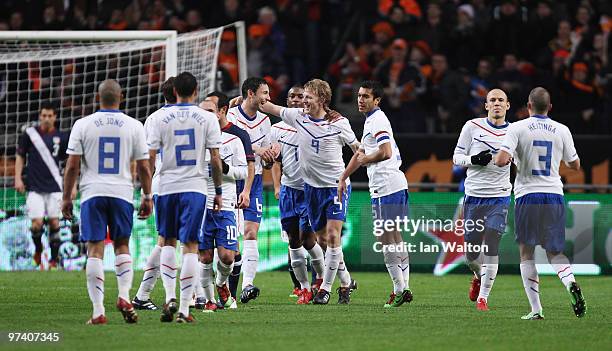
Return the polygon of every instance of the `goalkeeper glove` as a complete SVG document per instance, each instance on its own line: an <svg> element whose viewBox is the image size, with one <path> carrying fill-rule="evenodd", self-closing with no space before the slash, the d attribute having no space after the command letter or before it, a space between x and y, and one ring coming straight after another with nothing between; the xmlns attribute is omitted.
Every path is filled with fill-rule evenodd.
<svg viewBox="0 0 612 351"><path fill-rule="evenodd" d="M485 150L475 155L471 156L471 163L474 165L486 166L492 159L492 155L490 150Z"/></svg>

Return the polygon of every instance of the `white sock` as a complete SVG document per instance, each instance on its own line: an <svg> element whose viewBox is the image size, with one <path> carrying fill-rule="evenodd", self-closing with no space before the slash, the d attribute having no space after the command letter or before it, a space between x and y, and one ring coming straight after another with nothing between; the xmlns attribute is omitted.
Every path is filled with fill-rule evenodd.
<svg viewBox="0 0 612 351"><path fill-rule="evenodd" d="M87 259L87 266L85 269L85 273L87 276L87 291L89 294L89 298L93 306L93 310L92 317L95 318L104 314L104 264L101 259L91 257Z"/></svg>
<svg viewBox="0 0 612 351"><path fill-rule="evenodd" d="M565 287L568 288L572 282L575 282L575 278L569 261L567 257L563 254L558 254L551 259L550 263L555 271L556 271L559 278Z"/></svg>
<svg viewBox="0 0 612 351"><path fill-rule="evenodd" d="M160 262L161 246L156 245L153 249L145 264L143 277L138 290L136 296L139 300L144 301L148 300L150 298L150 294L154 287L159 276L160 272L159 265L160 267Z"/></svg>
<svg viewBox="0 0 612 351"><path fill-rule="evenodd" d="M176 299L176 276L177 272L176 253L176 248L172 246L165 246L161 249L160 260L160 273L165 291L166 299L167 304L171 299Z"/></svg>
<svg viewBox="0 0 612 351"><path fill-rule="evenodd" d="M409 261L409 255L407 251L408 250L404 250L399 253L400 267L401 271L402 269L402 273L404 281L404 289L409 289L409 278L410 274ZM401 243L401 247L407 247L402 241Z"/></svg>
<svg viewBox="0 0 612 351"><path fill-rule="evenodd" d="M539 281L537 269L534 260L527 260L520 263L520 269L524 287L526 293L533 312L542 313L542 307L540 303L539 292Z"/></svg>
<svg viewBox="0 0 612 351"><path fill-rule="evenodd" d="M189 316L189 306L192 300L193 293L198 276L197 272L198 264L198 255L194 253L183 254L183 258L180 275L180 290L181 288L180 299L179 312L186 316Z"/></svg>
<svg viewBox="0 0 612 351"><path fill-rule="evenodd" d="M103 260L96 258L88 258L86 266L87 288L93 307L93 312L92 317L94 318L105 314L105 309L103 304L104 300L104 275Z"/></svg>
<svg viewBox="0 0 612 351"><path fill-rule="evenodd" d="M390 276L393 284L393 290L395 294L400 294L403 292L405 283L403 273L400 266L400 257L397 253L393 252L389 252L389 246L396 246L394 245L383 245L383 256L385 265Z"/></svg>
<svg viewBox="0 0 612 351"><path fill-rule="evenodd" d="M484 255L483 262L482 266L484 271L482 276L480 290L479 294L479 298L483 298L487 300L490 292L494 283L498 270L499 256L490 256Z"/></svg>
<svg viewBox="0 0 612 351"><path fill-rule="evenodd" d="M128 302L130 302L129 291L132 285L134 273L132 267L132 257L128 254L120 254L115 257L115 269L117 278L118 288L118 297L123 299Z"/></svg>
<svg viewBox="0 0 612 351"><path fill-rule="evenodd" d="M233 269L233 263L229 265L227 265L220 260L218 260L217 263L217 269L216 282L215 280L216 286L220 287L225 285Z"/></svg>
<svg viewBox="0 0 612 351"><path fill-rule="evenodd" d="M322 277L324 272L325 264L325 260L323 251L319 244L315 242L315 244L308 252L311 258L311 264L314 270L318 277Z"/></svg>
<svg viewBox="0 0 612 351"><path fill-rule="evenodd" d="M482 273L482 266L480 261L478 257L476 260L470 261L468 259L467 264L470 269L474 274L474 275L480 279L481 279Z"/></svg>
<svg viewBox="0 0 612 351"><path fill-rule="evenodd" d="M206 263L200 263L200 273L201 285L203 289L203 295L206 301L212 301L215 293L211 294L209 287L211 287L214 279L213 274L213 263L204 264Z"/></svg>
<svg viewBox="0 0 612 351"><path fill-rule="evenodd" d="M202 263L198 261L198 269L196 270L198 275L196 280L195 287L195 297L198 298L205 298L205 293L202 284Z"/></svg>
<svg viewBox="0 0 612 351"><path fill-rule="evenodd" d="M296 249L289 248L289 252L291 261L291 266L295 275L296 279L300 282L301 289L310 289L310 283L308 277L308 273L306 265L306 258L305 254L306 252L302 246Z"/></svg>
<svg viewBox="0 0 612 351"><path fill-rule="evenodd" d="M242 289L250 285L252 285L256 274L258 264L259 256L258 248L257 244L257 240L243 240L243 250L242 254L243 258L242 272L243 276L242 285Z"/></svg>
<svg viewBox="0 0 612 351"><path fill-rule="evenodd" d="M329 247L328 248L325 254L325 267L323 277L323 281L320 288L330 293L339 265L342 258L342 247L333 248Z"/></svg>
<svg viewBox="0 0 612 351"><path fill-rule="evenodd" d="M351 281L351 277L346 266L344 262L343 253L342 252L341 261L339 262L338 269L338 274L337 272L340 282L340 286L343 287L347 287L350 285Z"/></svg>

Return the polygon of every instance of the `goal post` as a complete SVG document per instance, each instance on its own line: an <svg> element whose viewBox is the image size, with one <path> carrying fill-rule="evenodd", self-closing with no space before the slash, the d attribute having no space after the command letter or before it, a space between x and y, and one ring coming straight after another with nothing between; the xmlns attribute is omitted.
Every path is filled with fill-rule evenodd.
<svg viewBox="0 0 612 351"><path fill-rule="evenodd" d="M16 149L19 137L27 126L37 125L39 108L43 102L52 102L56 107L60 130L68 132L77 119L92 113L99 108L96 96L98 86L104 79L115 79L121 85L124 97L120 108L127 114L141 121L164 104L160 87L167 77L174 76L183 71L190 71L198 81L200 99L212 91L218 89L217 80L218 63L223 31L228 30L234 31L240 84L246 77L246 40L244 22L236 22L225 26L178 34L172 31L0 31L0 234L15 236L9 244L0 238L0 269L20 269L19 263L1 252L20 252L17 243L30 244L29 225L25 210L25 196L14 191L14 169ZM30 255L32 250L30 245L25 251ZM21 252L14 257L23 257Z"/></svg>

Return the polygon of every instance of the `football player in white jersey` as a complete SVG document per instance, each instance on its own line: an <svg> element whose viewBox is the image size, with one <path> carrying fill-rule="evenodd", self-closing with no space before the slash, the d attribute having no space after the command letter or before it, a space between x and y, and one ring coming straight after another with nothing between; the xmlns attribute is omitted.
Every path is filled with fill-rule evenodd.
<svg viewBox="0 0 612 351"><path fill-rule="evenodd" d="M566 288L571 298L571 305L576 316L580 318L586 314L586 304L581 289L575 280L569 260L563 253L565 241L565 207L563 195L563 186L559 173L560 162L564 161L569 168L576 170L580 170L580 160L577 154L570 130L564 125L551 119L548 114L552 107L549 93L543 88L537 87L530 92L528 102L529 118L513 123L508 129L495 162L498 166L505 166L510 163L512 158L517 166L517 174L514 185L515 201L515 223L516 239L519 244L521 262L520 267L524 288L531 306L531 312L521 318L527 320L544 319L539 297L539 285L538 274L534 258L535 245L541 245L546 251L549 262L557 273L559 278Z"/></svg>
<svg viewBox="0 0 612 351"><path fill-rule="evenodd" d="M294 108L285 108L268 102L261 107L264 112L280 116L283 121L297 130L300 163L304 184L305 200L308 206L308 215L312 228L321 239L326 239L328 247L325 256L325 267L321 286L313 301L316 304L328 304L330 297L330 292L337 270L340 277L339 299L338 303L349 304L352 281L344 264L341 241L341 230L346 217L347 206L350 195L350 184L341 199L337 195L338 180L344 169L344 162L342 156L342 147L348 144L355 153L360 146L350 126L348 119L341 117L330 120L324 119L327 115L326 109L331 99L331 90L327 82L317 79L313 79L305 84L305 105L304 109Z"/></svg>
<svg viewBox="0 0 612 351"><path fill-rule="evenodd" d="M271 149L270 136L271 123L269 117L258 110L269 98L269 88L265 80L261 78L249 77L243 83L241 89L243 100L241 104L228 110L227 119L234 124L248 132L255 155L255 175L250 192L250 205L243 210L244 219L243 268L242 292L240 298L242 303L247 303L259 295L259 289L254 284L254 279L256 274L259 257L257 241L257 235L262 217L263 203L263 183L262 179L263 163L271 167L275 157L275 151Z"/></svg>
<svg viewBox="0 0 612 351"><path fill-rule="evenodd" d="M198 237L206 206L207 183L211 181L205 156L207 148L211 154L212 180L215 186L214 211L220 211L222 204L222 166L218 151L221 144L221 132L215 115L192 104L197 97L197 82L194 76L186 71L177 76L174 82L174 90L177 97L177 104L167 107L165 115L151 120L151 134L147 135L147 141L149 146L150 162L154 163L159 149L161 148L162 162L159 172L159 192L156 204L156 213L160 214L159 221L159 234L166 238L160 256L160 271L166 294L166 302L163 308L160 320L164 322L171 322L177 309L176 296L176 276L177 268L175 250L177 237L183 245L182 267L180 273L180 302L176 321L180 323L190 323L196 321L189 312L189 307L198 278Z"/></svg>
<svg viewBox="0 0 612 351"><path fill-rule="evenodd" d="M66 219L73 220L71 194L80 172L81 209L80 216L80 230L81 240L87 242L87 258L86 272L88 292L93 305L93 313L87 324L107 324L103 302L104 298L104 241L108 233L113 241L115 257L115 267L119 293L116 305L127 323L137 323L137 315L129 299L129 291L132 285L133 275L132 261L129 250L129 239L131 234L133 221L133 186L130 165L132 161L136 161L138 173L144 194L141 198L139 218L147 218L152 212L151 174L148 162L149 155L143 125L138 121L124 114L118 110L121 98L121 88L115 80L106 80L99 85L100 110L77 121L72 128L67 151L69 157L65 171L62 213Z"/></svg>
<svg viewBox="0 0 612 351"><path fill-rule="evenodd" d="M223 307L229 308L233 301L226 283L233 268L235 254L238 250L238 231L235 210L238 204L237 202L236 181L246 179L248 173L246 156L244 147L239 137L222 131L220 154L222 161L223 175L223 205L220 211L212 212L213 205L211 196L214 192L214 186L209 182L208 187L209 197L207 201L207 210L200 234L199 244L200 256L200 276L203 296L206 300L204 304L204 311L213 311L217 309L214 299L214 287L216 287ZM203 101L199 106L205 110L211 112L218 116L217 105L211 101ZM214 278L212 265L215 247L218 254L216 281L212 282Z"/></svg>
<svg viewBox="0 0 612 351"><path fill-rule="evenodd" d="M485 109L489 115L485 118L477 118L467 121L462 129L454 152L453 161L455 165L468 168L465 183L465 194L463 206L464 219L478 224L472 228L466 227L465 242L475 246L471 247L485 247L481 263L480 252L466 252L466 258L469 268L474 272L469 293L470 301L476 301L477 310L488 311L488 297L497 274L499 258L498 253L499 243L506 227L511 188L510 179L510 164L501 168L496 166L491 162L493 155L498 153L501 144L509 125L505 118L510 106L506 93L499 89L493 89L486 95Z"/></svg>
<svg viewBox="0 0 612 351"><path fill-rule="evenodd" d="M322 277L324 266L324 254L321 246L317 243L315 234L310 225L308 217L307 204L304 197L304 182L300 168L297 130L283 121L272 125L272 142L280 145L280 154L272 169L275 186L275 195L279 201L282 230L286 232L289 242L289 251L291 272L298 285L297 295L298 299L297 304L307 304L312 300L314 288L318 290L323 278L316 279L312 292L307 269L306 250L311 254L313 268L319 277ZM294 86L289 90L287 102L288 108L303 108L303 86ZM278 194L276 190L278 186Z"/></svg>
<svg viewBox="0 0 612 351"><path fill-rule="evenodd" d="M158 308L150 298L150 293L154 288L160 273L160 258L161 250L165 242L164 237L158 234L157 242L155 246L146 261L143 269L144 273L140 285L132 303L135 309L148 310L157 310ZM150 129L151 121L158 116L164 116L167 105L176 104L176 97L174 94L174 81L175 77L169 77L161 86L162 93L165 99L165 105L153 113L145 120L144 126L146 135L151 133ZM153 201L155 204L158 193L159 183L159 171L161 168L161 157L157 156L155 163L155 172L152 179L152 187ZM159 232L158 218L158 214L155 214L156 228Z"/></svg>
<svg viewBox="0 0 612 351"><path fill-rule="evenodd" d="M367 167L373 215L375 224L388 220L394 221L398 218L402 219L408 216L408 186L406 177L400 169L402 163L400 153L394 138L391 125L386 115L379 107L384 91L382 85L376 81L364 81L360 86L357 99L359 112L364 113L366 117L360 149L353 156L346 169L339 179L338 188L338 197L342 197L347 188L345 180L361 166ZM399 231L395 230L383 233L379 238L382 244L384 261L393 283L393 291L384 307L398 307L407 302L411 302L413 298L412 292L409 288L409 265L408 252L404 250L403 240Z"/></svg>

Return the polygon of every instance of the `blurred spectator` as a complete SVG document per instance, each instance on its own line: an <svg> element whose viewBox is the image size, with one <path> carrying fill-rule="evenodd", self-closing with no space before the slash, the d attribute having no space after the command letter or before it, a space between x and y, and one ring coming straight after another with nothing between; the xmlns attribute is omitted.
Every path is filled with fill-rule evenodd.
<svg viewBox="0 0 612 351"><path fill-rule="evenodd" d="M571 33L572 41L578 43L584 36L588 36L593 29L592 25L591 14L591 8L584 5L582 5L577 8L575 18L575 23L573 29Z"/></svg>
<svg viewBox="0 0 612 351"><path fill-rule="evenodd" d="M269 32L269 27L261 24L254 24L248 27L249 45L249 54L247 57L248 75L259 77L269 76L273 79L277 79L282 75L286 75L286 71L283 58L274 48L270 39ZM282 84L278 88L283 89Z"/></svg>
<svg viewBox="0 0 612 351"><path fill-rule="evenodd" d="M347 43L345 53L341 59L331 65L328 71L333 80L330 84L335 93L335 87L339 87L339 92L333 95L342 103L352 102L354 99L354 86L364 80L368 79L371 73L371 69L365 60L362 60L352 43Z"/></svg>
<svg viewBox="0 0 612 351"><path fill-rule="evenodd" d="M186 18L186 23L187 25L185 29L187 31L194 31L199 30L204 28L202 24L201 16L199 11L194 9L187 11Z"/></svg>
<svg viewBox="0 0 612 351"><path fill-rule="evenodd" d="M546 47L549 42L554 38L557 31L557 22L553 15L550 0L539 0L534 11L529 21L525 27L524 33L529 36L530 40L524 40L523 43L524 50L523 55L533 62L537 57L539 49Z"/></svg>
<svg viewBox="0 0 612 351"><path fill-rule="evenodd" d="M470 97L469 108L474 117L486 115L484 108L484 104L486 101L486 95L494 86L493 82L491 78L492 74L492 63L487 59L480 59L478 65L476 75L472 76L470 80Z"/></svg>
<svg viewBox="0 0 612 351"><path fill-rule="evenodd" d="M56 12L55 7L51 6L47 6L43 13L43 23L41 29L44 30L64 30L64 25L58 18Z"/></svg>
<svg viewBox="0 0 612 351"><path fill-rule="evenodd" d="M224 31L222 35L219 54L218 60L218 64L224 68L230 75L232 79L233 86L239 86L238 77L238 62L236 50L236 36L235 32L231 31Z"/></svg>
<svg viewBox="0 0 612 351"><path fill-rule="evenodd" d="M469 96L468 86L462 74L456 72L449 69L447 58L442 54L437 53L432 56L432 74L427 83L427 92L429 103L429 110L435 117L435 132L440 133L445 133L458 132L465 121L471 117L467 108L468 104Z"/></svg>
<svg viewBox="0 0 612 351"><path fill-rule="evenodd" d="M425 22L420 25L418 29L418 37L427 42L430 48L435 52L442 52L446 49L448 29L442 20L442 11L440 5L435 2L430 2L427 7Z"/></svg>
<svg viewBox="0 0 612 351"><path fill-rule="evenodd" d="M470 3L474 10L474 22L477 28L483 33L488 27L491 20L491 14L492 10L485 0L471 0Z"/></svg>
<svg viewBox="0 0 612 351"><path fill-rule="evenodd" d="M453 68L473 69L482 53L482 35L473 22L474 14L474 9L470 4L465 4L458 7L457 12L457 24L452 30L449 37L449 47L447 48L450 53L449 58Z"/></svg>
<svg viewBox="0 0 612 351"><path fill-rule="evenodd" d="M123 30L127 29L128 25L128 22L127 22L123 13L120 9L116 9L112 11L111 17L107 28L111 30Z"/></svg>
<svg viewBox="0 0 612 351"><path fill-rule="evenodd" d="M578 134L598 134L601 130L601 125L597 114L599 106L598 107L599 98L598 94L592 82L589 78L589 68L585 62L575 62L571 68L571 74L566 89L566 95L568 98L564 100L563 109L562 114L565 116L569 129Z"/></svg>
<svg viewBox="0 0 612 351"><path fill-rule="evenodd" d="M527 97L530 87L531 87L529 79L519 70L519 63L515 54L506 54L503 58L503 62L502 67L498 70L494 76L495 84L506 93L511 104L511 109L509 110L508 117L512 117L515 112L527 101Z"/></svg>
<svg viewBox="0 0 612 351"><path fill-rule="evenodd" d="M407 58L408 48L406 41L400 38L394 40L391 46L391 57L381 62L376 69L374 75L376 80L380 81L384 87L385 97L382 101L382 108L387 114L392 124L397 128L398 132L409 132L416 133L425 131L425 117L419 101L419 96L425 92L425 82L418 66L413 63L408 62Z"/></svg>
<svg viewBox="0 0 612 351"><path fill-rule="evenodd" d="M519 53L521 40L520 36L523 23L522 15L515 1L513 0L502 0L500 5L494 11L494 17L487 30L487 39L486 54L494 55L497 59L501 59L506 53Z"/></svg>
<svg viewBox="0 0 612 351"><path fill-rule="evenodd" d="M306 74L305 63L305 53L307 49L305 42L305 34L307 19L304 15L306 9L306 5L304 1L296 0L287 0L278 4L279 8L279 22L286 36L286 49L285 56L289 75L292 82L304 82L309 78Z"/></svg>
<svg viewBox="0 0 612 351"><path fill-rule="evenodd" d="M277 22L276 14L272 8L267 6L259 9L258 23L262 24L263 26L267 27L268 35L276 53L282 57L285 53L286 48L285 35L281 27Z"/></svg>
<svg viewBox="0 0 612 351"><path fill-rule="evenodd" d="M390 43L395 34L393 27L387 22L379 22L372 26L373 40L365 43L359 47L358 52L361 61L370 66L370 68L374 67L391 55Z"/></svg>
<svg viewBox="0 0 612 351"><path fill-rule="evenodd" d="M392 17L394 9L399 8L402 14L406 16L405 21L411 23L418 21L422 16L421 8L418 1L412 0L378 0L378 11L381 17Z"/></svg>
<svg viewBox="0 0 612 351"><path fill-rule="evenodd" d="M15 12L11 14L9 24L11 30L23 30L23 17L22 13L19 12Z"/></svg>
<svg viewBox="0 0 612 351"><path fill-rule="evenodd" d="M406 14L401 6L392 6L389 12L388 18L397 36L401 38L411 39L413 36L411 29L416 20L415 18L411 18L408 14Z"/></svg>

